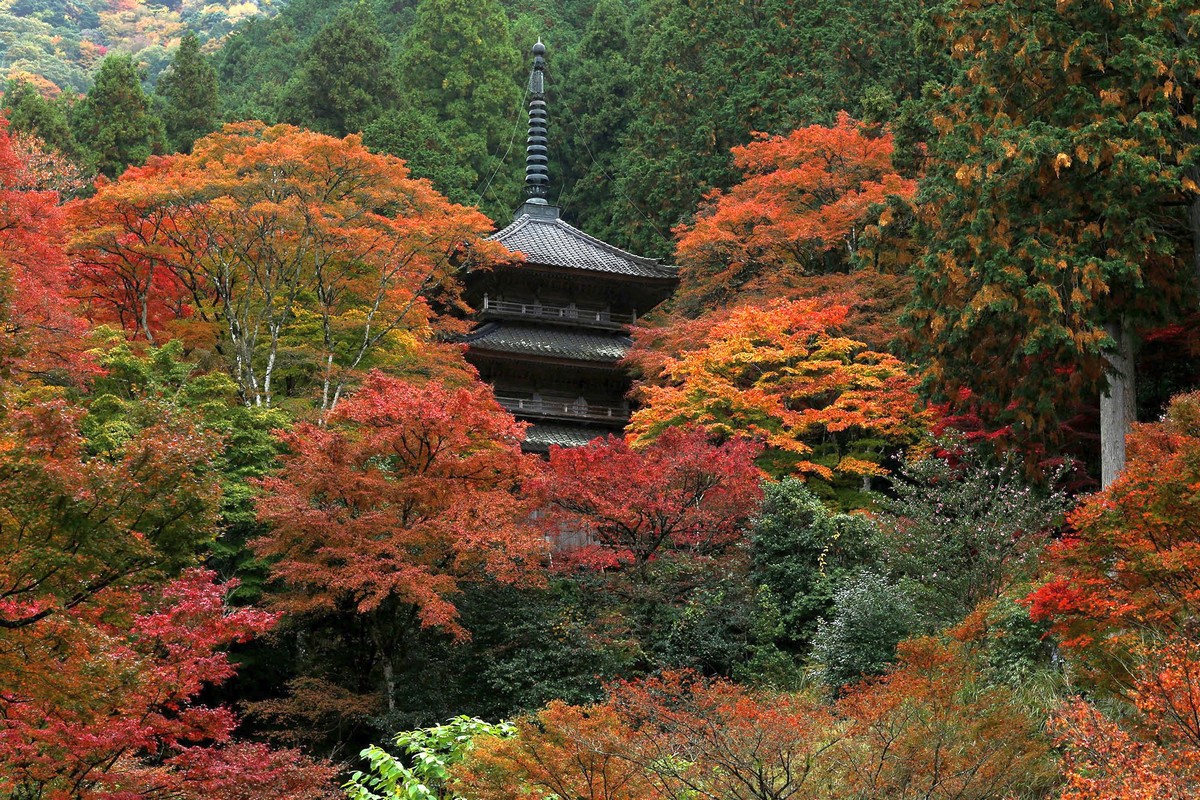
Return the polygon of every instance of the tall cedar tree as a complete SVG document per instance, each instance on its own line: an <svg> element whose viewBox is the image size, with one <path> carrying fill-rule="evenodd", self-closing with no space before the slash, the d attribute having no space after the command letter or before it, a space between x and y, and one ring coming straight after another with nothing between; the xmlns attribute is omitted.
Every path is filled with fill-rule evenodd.
<svg viewBox="0 0 1200 800"><path fill-rule="evenodd" d="M153 114L150 101L142 87L140 71L131 56L113 54L105 57L96 74L93 86L85 98L73 108L71 123L76 140L95 168L108 178L114 178L131 165L142 165L151 155L164 152L164 145L161 121Z"/></svg>
<svg viewBox="0 0 1200 800"><path fill-rule="evenodd" d="M920 232L924 253L914 271L918 290L908 313L916 359L928 366L926 386L935 397L981 403L987 416L1043 442L1058 437L1060 414L1103 390L1104 482L1111 481L1124 462L1124 437L1133 414L1133 349L1136 333L1193 303L1200 216L1195 109L1200 53L1196 46L1200 18L1187 1L1129 0L1107 3L1007 0L957 5L946 18L943 33L960 63L959 79L943 91L933 117L938 136L931 144L931 166L920 192Z"/></svg>
<svg viewBox="0 0 1200 800"><path fill-rule="evenodd" d="M74 260L97 317L119 319L132 334L153 341L171 330L223 355L246 404L271 405L281 382L278 373L290 364L301 385L294 391L312 394L322 411L333 410L345 389L370 367L385 363L401 369L454 371L455 358L429 358L431 335L461 329L458 272L465 265L502 257L503 249L480 238L492 226L481 213L448 203L425 182L411 179L400 159L368 153L357 136L338 139L285 126L239 123L198 141L192 154L159 159L99 188L95 196L72 207Z"/></svg>
<svg viewBox="0 0 1200 800"><path fill-rule="evenodd" d="M311 40L294 79L285 86L281 110L286 121L339 137L360 131L394 100L396 80L393 68L391 51L369 6L361 2L344 9Z"/></svg>
<svg viewBox="0 0 1200 800"><path fill-rule="evenodd" d="M429 112L435 122L444 127L452 145L455 164L471 169L470 204L477 205L494 220L507 219L518 200L520 158L512 157L521 152L516 142L523 115L521 83L518 76L522 71L520 52L512 41L505 9L497 0L419 0L415 20L406 35L399 60L401 97L408 108Z"/></svg>
<svg viewBox="0 0 1200 800"><path fill-rule="evenodd" d="M326 614L350 608L359 616L373 648L367 663L378 664L378 692L389 712L401 701L395 675L418 628L441 630L461 639L469 635L459 622L455 601L465 582L489 579L512 584L536 582L545 544L539 532L526 521L530 508L516 493L535 465L520 450L522 429L481 384L452 391L434 382L421 387L376 373L332 415L326 427L303 423L281 436L289 449L278 475L264 480L258 515L272 531L253 545L259 555L273 560L272 572L283 588L278 607L294 614Z"/></svg>
<svg viewBox="0 0 1200 800"><path fill-rule="evenodd" d="M77 156L78 146L69 124L66 107L61 98L53 101L42 95L34 83L24 80L10 80L0 100L0 106L8 111L8 119L11 132L36 135L51 149L68 156Z"/></svg>
<svg viewBox="0 0 1200 800"><path fill-rule="evenodd" d="M623 0L598 0L579 43L570 52L558 54L554 61L558 67L551 76L549 110L554 115L551 143L560 147L560 160L552 166L552 187L559 190L558 200L564 214L589 233L605 241L623 241L625 233L614 220L614 209L626 203L614 181L623 138L634 114L633 101L635 78L631 61L630 10Z"/></svg>
<svg viewBox="0 0 1200 800"><path fill-rule="evenodd" d="M160 76L154 90L169 149L173 152L189 153L195 141L219 127L217 78L215 70L201 53L199 38L190 30L182 39L169 68Z"/></svg>

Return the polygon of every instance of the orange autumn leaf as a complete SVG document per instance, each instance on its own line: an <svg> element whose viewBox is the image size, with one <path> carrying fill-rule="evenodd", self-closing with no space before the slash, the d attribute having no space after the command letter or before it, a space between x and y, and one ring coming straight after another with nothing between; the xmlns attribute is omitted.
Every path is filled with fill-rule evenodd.
<svg viewBox="0 0 1200 800"><path fill-rule="evenodd" d="M863 462L878 465L886 453L915 443L927 425L927 413L918 409L914 383L902 361L839 334L849 309L812 300L796 300L741 307L691 323L692 343L683 345L679 355L661 360L656 383L644 382L638 390L644 406L634 414L629 430L638 442L648 442L673 425L696 423L718 438L745 436L759 439L788 465L785 470L832 479L843 469L849 475L882 474L882 468L868 469Z"/></svg>

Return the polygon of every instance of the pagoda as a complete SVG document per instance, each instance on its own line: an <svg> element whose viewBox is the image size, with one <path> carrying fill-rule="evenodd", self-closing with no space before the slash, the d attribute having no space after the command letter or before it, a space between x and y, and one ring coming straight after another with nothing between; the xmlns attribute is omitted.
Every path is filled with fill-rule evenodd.
<svg viewBox="0 0 1200 800"><path fill-rule="evenodd" d="M631 346L630 329L639 317L669 297L677 282L677 269L630 253L595 238L561 220L558 208L549 203L547 112L545 93L545 47L540 41L533 47L524 200L511 224L489 237L521 255L516 263L467 274L467 297L477 312L477 325L467 337L466 357L493 388L498 402L518 418L531 423L524 446L528 452L546 452L552 444L567 447L582 446L596 437L623 431L631 412L627 396L632 381L621 362Z"/></svg>

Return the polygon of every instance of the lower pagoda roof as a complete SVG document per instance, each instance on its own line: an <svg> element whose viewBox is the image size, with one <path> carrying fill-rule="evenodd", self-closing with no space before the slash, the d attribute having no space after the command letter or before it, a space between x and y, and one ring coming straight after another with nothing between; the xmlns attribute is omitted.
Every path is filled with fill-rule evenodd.
<svg viewBox="0 0 1200 800"><path fill-rule="evenodd" d="M595 439L618 432L603 429L554 424L533 424L527 430L523 447L528 452L547 452L552 445L568 448L585 446Z"/></svg>
<svg viewBox="0 0 1200 800"><path fill-rule="evenodd" d="M493 351L531 356L565 358L586 361L614 363L624 358L633 343L628 336L597 333L587 333L564 330L490 322L465 337L465 341L472 350Z"/></svg>

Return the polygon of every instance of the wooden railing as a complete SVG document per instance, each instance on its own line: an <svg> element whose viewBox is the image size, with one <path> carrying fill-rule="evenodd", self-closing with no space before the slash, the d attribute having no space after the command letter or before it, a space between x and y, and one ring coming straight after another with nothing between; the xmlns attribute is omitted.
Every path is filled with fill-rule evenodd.
<svg viewBox="0 0 1200 800"><path fill-rule="evenodd" d="M483 298L482 312L510 316L524 317L606 327L626 327L635 324L637 320L636 312L625 314L612 312L606 309L580 307L573 304L563 305L535 302L528 302L490 299L486 293Z"/></svg>
<svg viewBox="0 0 1200 800"><path fill-rule="evenodd" d="M610 421L628 421L630 413L628 408L620 406L612 406L588 403L579 399L555 398L522 398L500 395L495 396L500 405L511 412L522 415Z"/></svg>

